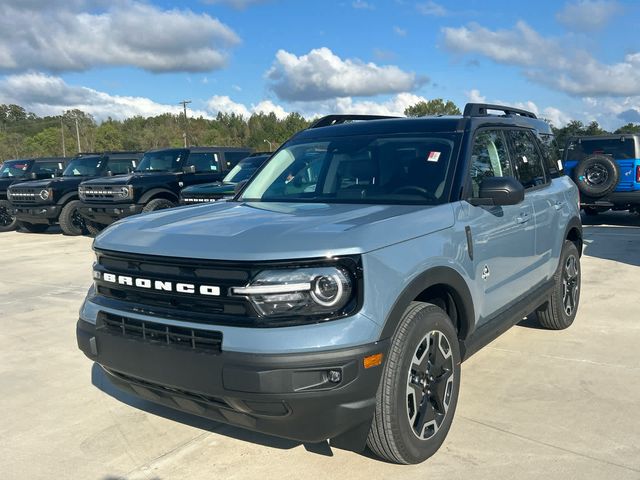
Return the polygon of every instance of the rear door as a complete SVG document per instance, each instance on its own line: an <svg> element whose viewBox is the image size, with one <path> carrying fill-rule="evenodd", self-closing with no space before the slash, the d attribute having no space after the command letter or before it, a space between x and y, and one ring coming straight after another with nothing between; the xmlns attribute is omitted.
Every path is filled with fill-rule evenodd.
<svg viewBox="0 0 640 480"><path fill-rule="evenodd" d="M483 293L477 305L480 323L484 323L527 293L531 286L527 273L531 270L535 249L535 239L533 209L530 199L525 199L521 204L506 206L470 206L469 217L465 222L473 241L473 259L474 277ZM472 189L472 197L477 197L482 180L487 177L506 176L514 176L515 172L511 160L507 140L508 132L502 129L481 129L476 132L473 142L470 177Z"/></svg>
<svg viewBox="0 0 640 480"><path fill-rule="evenodd" d="M531 288L541 284L550 277L555 269L555 264L552 260L558 244L559 209L566 208L566 201L563 188L558 182L552 184L550 172L546 169L543 155L533 132L525 129L516 129L508 132L516 177L525 188L525 199L533 208L533 218L529 226L532 238L535 238L535 250L529 266L523 276Z"/></svg>

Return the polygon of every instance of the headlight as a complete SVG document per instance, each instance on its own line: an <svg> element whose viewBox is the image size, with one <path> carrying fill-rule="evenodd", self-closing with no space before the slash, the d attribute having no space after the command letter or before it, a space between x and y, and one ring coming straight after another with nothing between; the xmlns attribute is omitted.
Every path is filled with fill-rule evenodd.
<svg viewBox="0 0 640 480"><path fill-rule="evenodd" d="M39 192L38 196L39 196L41 200L45 201L49 199L52 195L52 191L49 187L49 189L43 189Z"/></svg>
<svg viewBox="0 0 640 480"><path fill-rule="evenodd" d="M131 185L127 185L122 187L117 191L116 196L121 199L133 198L133 188Z"/></svg>
<svg viewBox="0 0 640 480"><path fill-rule="evenodd" d="M244 287L233 287L233 295L247 296L262 316L275 317L294 315L301 316L318 316L329 317L343 314L355 298L355 289L353 276L343 267L315 267L286 270L266 270L259 273L250 284Z"/></svg>

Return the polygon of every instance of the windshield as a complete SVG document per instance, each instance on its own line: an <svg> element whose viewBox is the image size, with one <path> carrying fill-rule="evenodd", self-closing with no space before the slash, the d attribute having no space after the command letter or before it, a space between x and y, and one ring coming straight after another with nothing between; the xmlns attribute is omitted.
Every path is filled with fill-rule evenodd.
<svg viewBox="0 0 640 480"><path fill-rule="evenodd" d="M183 150L169 150L165 151L160 151L145 153L139 165L135 172L176 172L181 171L188 153Z"/></svg>
<svg viewBox="0 0 640 480"><path fill-rule="evenodd" d="M246 180L250 178L264 161L264 159L258 159L253 161L250 160L242 161L235 166L225 177L222 182L229 183L238 183Z"/></svg>
<svg viewBox="0 0 640 480"><path fill-rule="evenodd" d="M90 157L85 157L72 160L65 169L62 175L66 177L75 176L99 176L103 166L106 161L103 157L95 156Z"/></svg>
<svg viewBox="0 0 640 480"><path fill-rule="evenodd" d="M425 204L437 204L445 201L448 189L447 181L451 156L458 139L456 134L430 134L431 136L372 135L343 137L293 143L280 150L253 179L239 198L244 201L350 203Z"/></svg>
<svg viewBox="0 0 640 480"><path fill-rule="evenodd" d="M26 176L30 168L33 161L27 160L15 160L4 162L0 170L0 178L21 177Z"/></svg>
<svg viewBox="0 0 640 480"><path fill-rule="evenodd" d="M580 161L586 157L595 154L609 155L615 160L636 158L633 138L626 138L623 142L621 138L599 139L596 138L592 139L575 139L568 142L566 154L566 160Z"/></svg>

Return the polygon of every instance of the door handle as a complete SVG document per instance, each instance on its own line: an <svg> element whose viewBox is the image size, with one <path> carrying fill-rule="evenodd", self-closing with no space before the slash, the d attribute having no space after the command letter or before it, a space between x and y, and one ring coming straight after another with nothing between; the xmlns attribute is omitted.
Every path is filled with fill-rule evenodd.
<svg viewBox="0 0 640 480"><path fill-rule="evenodd" d="M529 213L527 212L521 212L516 218L516 222L519 224L523 224L529 221L530 217Z"/></svg>
<svg viewBox="0 0 640 480"><path fill-rule="evenodd" d="M564 203L565 202L560 201L556 201L554 208L557 210L559 210L563 207Z"/></svg>

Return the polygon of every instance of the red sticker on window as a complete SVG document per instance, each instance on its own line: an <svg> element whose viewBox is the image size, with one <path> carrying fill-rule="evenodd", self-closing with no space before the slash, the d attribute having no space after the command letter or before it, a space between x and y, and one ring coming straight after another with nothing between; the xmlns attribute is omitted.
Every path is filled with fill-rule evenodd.
<svg viewBox="0 0 640 480"><path fill-rule="evenodd" d="M438 161L441 154L441 152L433 151L431 151L428 156L427 159L427 161L432 162L436 162Z"/></svg>

